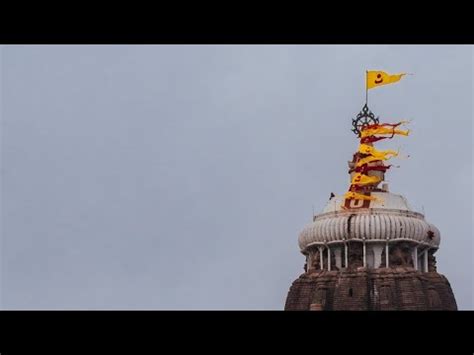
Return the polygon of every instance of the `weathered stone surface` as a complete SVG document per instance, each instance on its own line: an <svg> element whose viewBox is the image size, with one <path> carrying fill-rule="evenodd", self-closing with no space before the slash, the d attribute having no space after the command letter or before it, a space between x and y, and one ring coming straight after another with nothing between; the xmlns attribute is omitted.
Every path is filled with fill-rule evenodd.
<svg viewBox="0 0 474 355"><path fill-rule="evenodd" d="M442 275L432 271L422 273L410 267L368 269L360 267L356 269L345 269L338 271L315 270L302 274L298 279L294 281L289 291L284 310L358 310L362 311L373 310L457 310L456 302L448 280Z"/></svg>

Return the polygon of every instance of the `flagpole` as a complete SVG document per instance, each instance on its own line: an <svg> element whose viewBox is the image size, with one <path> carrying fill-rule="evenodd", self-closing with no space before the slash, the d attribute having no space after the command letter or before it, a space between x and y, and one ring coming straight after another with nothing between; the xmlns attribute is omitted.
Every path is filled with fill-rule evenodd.
<svg viewBox="0 0 474 355"><path fill-rule="evenodd" d="M368 72L366 69L366 104L368 107Z"/></svg>

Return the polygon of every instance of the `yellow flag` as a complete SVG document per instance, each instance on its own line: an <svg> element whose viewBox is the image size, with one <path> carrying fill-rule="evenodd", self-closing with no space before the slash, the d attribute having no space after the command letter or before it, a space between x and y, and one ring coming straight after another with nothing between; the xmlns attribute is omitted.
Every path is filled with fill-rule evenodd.
<svg viewBox="0 0 474 355"><path fill-rule="evenodd" d="M366 200L378 200L377 198L373 196L368 196L363 194L355 193L357 192L348 191L344 196L345 199L349 199Z"/></svg>
<svg viewBox="0 0 474 355"><path fill-rule="evenodd" d="M381 160L386 160L388 156L388 155L397 156L398 156L398 152L391 150L379 151L374 148L374 147L364 144L360 144L359 147L359 151L360 153L370 155Z"/></svg>
<svg viewBox="0 0 474 355"><path fill-rule="evenodd" d="M399 130L392 127L391 128L387 127L385 127L381 125L375 128L370 128L361 130L360 138L363 138L375 135L401 135L408 136L410 132L409 130Z"/></svg>
<svg viewBox="0 0 474 355"><path fill-rule="evenodd" d="M364 165L375 161L382 160L387 160L391 157L385 156L381 156L383 157L377 156L373 156L369 155L369 156L359 160L358 161L356 164L356 167L360 167Z"/></svg>
<svg viewBox="0 0 474 355"><path fill-rule="evenodd" d="M365 185L376 184L380 182L381 180L381 178L376 176L369 176L364 174L358 173L356 173L353 178L352 181L352 185Z"/></svg>
<svg viewBox="0 0 474 355"><path fill-rule="evenodd" d="M381 71L367 71L367 89L370 89L381 86L394 83L399 81L406 73L397 74L391 75L385 72Z"/></svg>

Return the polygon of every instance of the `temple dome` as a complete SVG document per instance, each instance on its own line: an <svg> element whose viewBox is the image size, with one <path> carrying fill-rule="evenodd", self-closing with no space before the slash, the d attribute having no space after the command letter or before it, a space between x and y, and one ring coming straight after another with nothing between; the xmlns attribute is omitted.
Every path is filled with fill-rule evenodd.
<svg viewBox="0 0 474 355"><path fill-rule="evenodd" d="M427 222L422 214L412 210L403 196L386 192L372 192L372 196L378 197L381 201L370 201L370 208L356 208L346 209L342 207L344 200L343 196L331 198L321 214L315 216L314 221L306 226L299 235L299 247L304 252L309 246L316 245L341 243L348 240L357 240L369 242L382 242L408 241L438 249L440 242L440 232L435 226Z"/></svg>

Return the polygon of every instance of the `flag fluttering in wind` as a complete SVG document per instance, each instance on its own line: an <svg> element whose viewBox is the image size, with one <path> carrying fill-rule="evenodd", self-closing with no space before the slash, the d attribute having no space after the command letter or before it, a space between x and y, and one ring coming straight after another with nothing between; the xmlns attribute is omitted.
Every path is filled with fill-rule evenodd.
<svg viewBox="0 0 474 355"><path fill-rule="evenodd" d="M377 158L380 160L386 160L388 155L397 156L398 152L391 150L380 151L376 150L373 146L370 146L366 144L360 144L359 147L359 152L363 154L367 154L373 156L371 157Z"/></svg>
<svg viewBox="0 0 474 355"><path fill-rule="evenodd" d="M351 191L345 193L344 198L347 199L367 200L379 200L374 196L370 196L366 195Z"/></svg>
<svg viewBox="0 0 474 355"><path fill-rule="evenodd" d="M366 157L361 159L357 161L356 166L357 167L361 167L366 164L376 161L383 160L388 160L389 158L388 156L380 157L368 156Z"/></svg>
<svg viewBox="0 0 474 355"><path fill-rule="evenodd" d="M380 182L382 178L375 176L370 176L360 173L356 173L353 178L351 184L354 185L363 185L376 184Z"/></svg>
<svg viewBox="0 0 474 355"><path fill-rule="evenodd" d="M394 83L400 81L403 76L407 74L405 73L391 75L383 71L367 71L367 90L370 89L385 85Z"/></svg>
<svg viewBox="0 0 474 355"><path fill-rule="evenodd" d="M370 125L362 128L360 135L361 138L365 138L370 136L379 135L401 135L408 136L410 131L408 130L403 130L396 129L394 128L406 122L404 121L397 124L386 124L386 123Z"/></svg>

